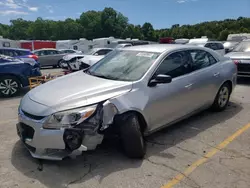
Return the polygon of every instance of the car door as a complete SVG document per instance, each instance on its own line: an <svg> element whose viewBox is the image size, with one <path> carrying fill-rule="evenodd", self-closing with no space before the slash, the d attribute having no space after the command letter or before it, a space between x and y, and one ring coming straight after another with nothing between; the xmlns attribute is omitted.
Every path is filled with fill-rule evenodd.
<svg viewBox="0 0 250 188"><path fill-rule="evenodd" d="M207 51L203 50L198 50L194 49L196 50L188 50L192 58L192 73L190 74L193 78L193 83L192 87L194 94L194 101L195 109L198 109L206 106L211 104L214 100L214 98L218 90L218 88L222 82L221 72L222 68L222 66L219 62L212 54Z"/></svg>
<svg viewBox="0 0 250 188"><path fill-rule="evenodd" d="M47 61L47 65L52 66L53 66L57 65L62 56L61 53L60 53L56 50L46 50L47 55L46 56Z"/></svg>
<svg viewBox="0 0 250 188"><path fill-rule="evenodd" d="M47 55L46 50L38 50L40 51L35 51L34 54L38 56L38 60L41 66L48 66L48 62L46 57Z"/></svg>
<svg viewBox="0 0 250 188"><path fill-rule="evenodd" d="M148 103L145 108L144 112L149 119L150 123L150 131L158 129L162 126L178 119L188 114L194 110L194 104L195 100L194 95L192 89L193 78L190 73L191 71L191 59L186 51L179 51L173 53L169 55L162 61L152 77L152 79L157 75L161 74L168 75L172 76L172 82L167 84L159 84L154 87L147 87L147 92L149 96Z"/></svg>

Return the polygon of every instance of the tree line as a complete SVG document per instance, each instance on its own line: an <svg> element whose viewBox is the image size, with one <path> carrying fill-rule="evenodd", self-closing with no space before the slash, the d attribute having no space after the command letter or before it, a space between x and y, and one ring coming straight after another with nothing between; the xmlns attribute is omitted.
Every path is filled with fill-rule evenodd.
<svg viewBox="0 0 250 188"><path fill-rule="evenodd" d="M10 25L2 24L0 22L0 36L11 39L18 40L61 40L85 38L90 40L96 38L107 37L112 36L116 38L137 38L142 40L157 41L163 37L184 38L199 38L202 36L219 40L226 40L228 34L239 33L250 33L250 18L240 17L237 19L226 19L222 21L218 21L204 22L193 25L184 25L174 24L171 28L159 29L154 29L151 23L146 22L142 25L136 25L129 23L129 19L125 16L112 8L108 7L101 11L92 11L83 12L78 19L74 19L68 18L63 21L57 21L45 19L39 17L34 21L30 21L22 19L21 18L10 21Z"/></svg>

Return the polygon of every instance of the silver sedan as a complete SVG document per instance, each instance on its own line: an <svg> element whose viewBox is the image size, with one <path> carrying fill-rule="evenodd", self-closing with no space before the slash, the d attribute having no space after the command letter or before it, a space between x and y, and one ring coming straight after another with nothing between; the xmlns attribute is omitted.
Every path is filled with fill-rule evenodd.
<svg viewBox="0 0 250 188"><path fill-rule="evenodd" d="M231 60L220 55L216 52L207 48L187 45L175 45L155 44L129 47L115 50L85 71L79 71L59 78L41 85L27 93L22 100L19 109L19 122L17 126L17 131L22 140L29 150L33 157L45 159L59 160L69 155L81 153L82 151L93 150L101 143L106 133L112 133L120 136L124 150L127 156L135 158L142 158L145 154L145 148L144 137L156 131L210 107L217 111L221 111L226 108L233 90L236 84L237 72L236 66Z"/></svg>
<svg viewBox="0 0 250 188"><path fill-rule="evenodd" d="M60 67L62 62L63 56L65 56L67 53L59 51L60 50L53 49L47 48L49 49L43 48L45 49L39 49L32 52L38 56L38 60L41 66L42 67L47 66Z"/></svg>
<svg viewBox="0 0 250 188"><path fill-rule="evenodd" d="M250 77L250 40L248 39L243 41L230 52L231 53L226 54L226 57L230 57L234 62L236 65L237 63L238 73L238 77Z"/></svg>

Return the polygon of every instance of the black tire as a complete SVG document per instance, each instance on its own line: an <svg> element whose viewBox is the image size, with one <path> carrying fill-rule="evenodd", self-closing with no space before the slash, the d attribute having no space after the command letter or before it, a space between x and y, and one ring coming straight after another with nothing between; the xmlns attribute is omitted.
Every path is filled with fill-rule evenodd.
<svg viewBox="0 0 250 188"><path fill-rule="evenodd" d="M229 83L224 83L220 88L217 94L213 104L212 106L212 110L215 111L221 111L225 110L228 105L231 93L231 88Z"/></svg>
<svg viewBox="0 0 250 188"><path fill-rule="evenodd" d="M122 119L122 121L120 129L121 139L124 151L127 156L131 158L143 158L146 152L146 147L140 127L139 121L137 115L133 113L129 113L131 114L126 114Z"/></svg>
<svg viewBox="0 0 250 188"><path fill-rule="evenodd" d="M21 90L21 86L20 82L16 77L12 76L1 76L0 79L0 96L3 97L11 97L15 96L19 94Z"/></svg>

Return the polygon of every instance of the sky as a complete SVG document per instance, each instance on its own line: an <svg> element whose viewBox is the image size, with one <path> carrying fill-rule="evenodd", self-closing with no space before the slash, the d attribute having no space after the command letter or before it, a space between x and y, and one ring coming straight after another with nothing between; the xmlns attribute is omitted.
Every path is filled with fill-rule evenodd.
<svg viewBox="0 0 250 188"><path fill-rule="evenodd" d="M37 17L41 17L45 19L62 20L69 18L79 18L80 14L89 10L102 10L106 7L111 7L120 12L128 18L130 23L135 24L142 24L149 21L155 29L168 28L175 24L194 24L206 21L221 20L229 18L250 17L250 0L0 0L0 23L9 24L11 19L22 18L28 20L35 20Z"/></svg>

